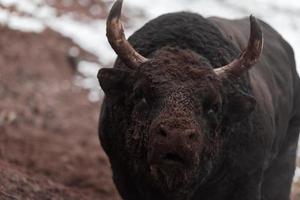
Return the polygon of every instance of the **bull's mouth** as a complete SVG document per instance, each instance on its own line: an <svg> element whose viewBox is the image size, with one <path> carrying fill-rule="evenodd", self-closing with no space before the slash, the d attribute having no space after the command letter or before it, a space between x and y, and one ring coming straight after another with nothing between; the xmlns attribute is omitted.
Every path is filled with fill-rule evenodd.
<svg viewBox="0 0 300 200"><path fill-rule="evenodd" d="M191 163L190 159L179 153L170 151L171 152L164 153L164 154L157 152L154 154L150 154L148 161L148 162L150 166L153 165L159 166L163 168L165 166L169 167L173 167L177 168L179 167L183 169L185 168L189 168L190 163Z"/></svg>
<svg viewBox="0 0 300 200"><path fill-rule="evenodd" d="M183 158L179 155L175 153L167 153L166 155L162 157L162 162L161 162L162 164L173 165L184 165L186 162L184 158Z"/></svg>
<svg viewBox="0 0 300 200"><path fill-rule="evenodd" d="M192 186L194 181L194 177L197 176L194 170L188 167L183 163L185 163L184 159L175 154L168 154L164 157L164 161L160 164L154 164L150 166L150 175L153 182L152 182L162 193L168 197L167 199L180 200L184 199L188 199L189 195L193 194L193 188Z"/></svg>
<svg viewBox="0 0 300 200"><path fill-rule="evenodd" d="M167 153L159 159L154 162L153 161L150 165L150 172L151 176L155 181L165 192L169 191L169 192L178 190L185 185L189 184L192 178L191 178L193 173L194 173L193 167L190 166L188 160L184 157L176 153L170 152L171 153Z"/></svg>
<svg viewBox="0 0 300 200"><path fill-rule="evenodd" d="M180 195L186 194L186 191L190 191L197 175L197 170L199 166L198 158L198 154L190 151L180 151L177 149L172 148L168 149L153 148L148 151L148 160L149 172L149 181L157 188L155 189L161 190L164 195L169 194ZM182 199L188 199L186 198L179 198ZM175 199L173 198L167 198L170 199Z"/></svg>

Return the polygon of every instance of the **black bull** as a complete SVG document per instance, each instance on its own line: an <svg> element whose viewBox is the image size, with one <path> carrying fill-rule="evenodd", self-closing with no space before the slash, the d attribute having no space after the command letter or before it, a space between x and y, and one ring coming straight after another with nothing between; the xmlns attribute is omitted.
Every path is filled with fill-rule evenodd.
<svg viewBox="0 0 300 200"><path fill-rule="evenodd" d="M118 0L111 11L108 21L108 39L119 57L113 69L101 69L98 76L100 84L106 94L100 118L99 133L102 146L110 158L115 183L122 197L129 200L169 200L173 199L216 200L288 200L294 173L297 146L300 127L300 80L297 74L292 47L269 25L251 16L251 33L249 34L249 19L230 20L214 17L205 19L199 15L190 13L174 13L161 16L151 21L130 37L129 42L125 39L120 21L122 1Z"/></svg>

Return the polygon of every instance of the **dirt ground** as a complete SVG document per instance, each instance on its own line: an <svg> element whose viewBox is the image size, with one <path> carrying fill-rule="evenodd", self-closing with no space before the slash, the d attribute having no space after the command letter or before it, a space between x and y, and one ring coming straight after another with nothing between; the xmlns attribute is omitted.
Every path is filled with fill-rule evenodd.
<svg viewBox="0 0 300 200"><path fill-rule="evenodd" d="M97 133L97 121L100 108L99 103L92 103L87 100L87 91L78 87L73 83L76 72L72 59L69 55L69 49L75 46L72 41L63 37L51 30L47 30L40 34L19 32L2 26L0 30L0 141L0 199L97 199L115 199L119 198L112 182L109 163L99 144ZM81 50L78 59L90 60L95 57Z"/></svg>

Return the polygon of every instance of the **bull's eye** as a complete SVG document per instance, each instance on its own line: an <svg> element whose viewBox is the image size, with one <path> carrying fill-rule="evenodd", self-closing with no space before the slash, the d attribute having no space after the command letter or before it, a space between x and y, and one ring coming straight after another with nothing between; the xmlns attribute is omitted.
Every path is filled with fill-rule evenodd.
<svg viewBox="0 0 300 200"><path fill-rule="evenodd" d="M218 105L214 104L216 105L213 105L210 109L212 112L217 113L218 111Z"/></svg>
<svg viewBox="0 0 300 200"><path fill-rule="evenodd" d="M216 106L212 106L207 110L206 115L207 119L211 127L214 128L217 126L218 121L217 117L218 107Z"/></svg>
<svg viewBox="0 0 300 200"><path fill-rule="evenodd" d="M129 97L130 101L135 103L136 104L141 102L139 101L145 101L147 102L145 98L146 98L145 95L145 94L142 88L140 87L135 87L133 90L132 94Z"/></svg>
<svg viewBox="0 0 300 200"><path fill-rule="evenodd" d="M148 93L147 89L143 86L141 84L137 84L136 87L134 87L132 96L137 100L142 100L144 97L146 101L149 95L147 95Z"/></svg>
<svg viewBox="0 0 300 200"><path fill-rule="evenodd" d="M134 96L138 98L143 98L145 96L144 92L142 88L140 88L138 87L134 89Z"/></svg>
<svg viewBox="0 0 300 200"><path fill-rule="evenodd" d="M221 112L221 99L218 94L215 93L215 92L211 92L204 96L202 104L203 112L204 113L208 115L210 115L217 114L220 110Z"/></svg>
<svg viewBox="0 0 300 200"><path fill-rule="evenodd" d="M205 104L204 105L204 112L209 115L214 114L218 112L218 105L214 104L211 104L207 103Z"/></svg>
<svg viewBox="0 0 300 200"><path fill-rule="evenodd" d="M213 110L212 108L208 110L207 113L209 115L213 115L215 113L214 108Z"/></svg>
<svg viewBox="0 0 300 200"><path fill-rule="evenodd" d="M135 111L140 112L144 112L148 110L149 108L149 106L147 102L146 98L142 98L136 105L135 107Z"/></svg>
<svg viewBox="0 0 300 200"><path fill-rule="evenodd" d="M217 112L216 108L210 108L206 113L207 117L210 119L215 119L216 117L216 112Z"/></svg>

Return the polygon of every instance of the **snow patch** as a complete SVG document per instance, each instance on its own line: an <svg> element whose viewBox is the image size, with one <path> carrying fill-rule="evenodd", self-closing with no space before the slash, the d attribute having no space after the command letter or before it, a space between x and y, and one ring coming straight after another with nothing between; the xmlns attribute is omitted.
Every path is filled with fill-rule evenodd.
<svg viewBox="0 0 300 200"><path fill-rule="evenodd" d="M44 24L39 20L34 18L22 16L23 17L19 16L10 14L8 11L2 10L0 13L0 23L6 25L12 29L16 30L20 30L24 32L42 32L45 28Z"/></svg>
<svg viewBox="0 0 300 200"><path fill-rule="evenodd" d="M86 61L82 61L78 64L78 68L77 68L79 72L83 74L84 76L91 77L96 75L94 74L97 74L100 68L99 64L97 63L90 62Z"/></svg>
<svg viewBox="0 0 300 200"><path fill-rule="evenodd" d="M294 178L294 180L295 182L299 180L300 178L300 168L298 167L296 167Z"/></svg>
<svg viewBox="0 0 300 200"><path fill-rule="evenodd" d="M104 94L103 93L100 87L96 76L100 68L99 64L97 63L90 62L86 61L81 61L78 65L78 72L79 72L84 76L76 76L74 83L79 86L89 90L90 92L88 96L88 97L91 102L95 102L99 101Z"/></svg>
<svg viewBox="0 0 300 200"><path fill-rule="evenodd" d="M105 31L105 22L104 20L96 22L84 22L86 23L75 21L71 17L67 16L62 17L49 19L46 23L49 27L60 33L65 36L73 39L75 43L76 43L81 47L86 50L98 56L102 60L98 60L103 64L106 65L112 62L116 57L107 40L105 36L106 32Z"/></svg>

